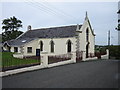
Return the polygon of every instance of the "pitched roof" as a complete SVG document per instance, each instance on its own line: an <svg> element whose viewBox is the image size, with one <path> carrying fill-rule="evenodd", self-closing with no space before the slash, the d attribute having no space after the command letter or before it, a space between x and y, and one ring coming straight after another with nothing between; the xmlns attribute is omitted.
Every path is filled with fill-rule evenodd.
<svg viewBox="0 0 120 90"><path fill-rule="evenodd" d="M11 46L20 46L29 42L33 40L35 40L35 38L21 38L19 39L13 39L6 42L5 43L9 44Z"/></svg>
<svg viewBox="0 0 120 90"><path fill-rule="evenodd" d="M30 30L25 33L20 37L18 38L58 38L71 37L75 36L75 32L76 32L77 25L73 25L71 26L66 26L60 27L46 28L38 29ZM82 25L79 25L80 29Z"/></svg>
<svg viewBox="0 0 120 90"><path fill-rule="evenodd" d="M46 28L38 29L30 30L26 32L18 38L17 38L13 40L8 41L7 43L11 46L20 46L33 40L40 38L61 38L70 37L74 37L76 35L76 31L77 25L71 25L73 26L68 26L58 27ZM79 25L79 27L80 29L82 25Z"/></svg>

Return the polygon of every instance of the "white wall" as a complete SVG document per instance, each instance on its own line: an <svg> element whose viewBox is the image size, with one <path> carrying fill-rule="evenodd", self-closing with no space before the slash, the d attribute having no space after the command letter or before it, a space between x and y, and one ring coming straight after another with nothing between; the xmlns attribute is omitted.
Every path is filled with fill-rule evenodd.
<svg viewBox="0 0 120 90"><path fill-rule="evenodd" d="M38 41L43 41L43 50L48 52L49 53L58 55L56 54L63 54L67 53L67 41L70 40L71 40L72 44L72 51L75 51L75 47L76 49L75 44L75 38L73 37L69 38L61 38L47 39L41 39ZM55 47L54 48L54 53L51 53L50 48L50 42L51 40L54 41L55 46L54 44Z"/></svg>
<svg viewBox="0 0 120 90"><path fill-rule="evenodd" d="M89 43L90 41L89 48L88 52L89 51L88 53L94 53L94 48L95 44L94 39L95 41L95 36L93 34L91 29L87 20L86 19L82 26L80 30L81 31L83 32L79 34L80 40L80 51L85 51L86 53L86 47L87 43L86 38L86 31L87 27L89 31Z"/></svg>
<svg viewBox="0 0 120 90"><path fill-rule="evenodd" d="M61 38L47 39L43 39L44 46L44 50L48 52L49 53L58 55L59 54L63 54L67 53L67 41L70 40L71 40L72 44L72 51L76 50L75 49L75 38L73 37L71 38ZM55 44L54 53L51 53L50 48L50 41L53 40Z"/></svg>
<svg viewBox="0 0 120 90"><path fill-rule="evenodd" d="M36 40L34 40L24 45L23 50L24 54L23 52L24 56L31 56L36 55L36 49L40 49L37 47L39 47L39 43L37 38ZM28 53L27 51L27 47L32 47L32 53Z"/></svg>
<svg viewBox="0 0 120 90"><path fill-rule="evenodd" d="M11 47L10 51L11 49L11 52L14 52L14 47Z"/></svg>
<svg viewBox="0 0 120 90"><path fill-rule="evenodd" d="M40 49L40 41L44 42L43 43L43 51L45 51L52 55L64 54L67 53L67 41L70 40L71 40L72 44L72 52L75 52L76 50L76 38L75 37L71 37L69 38L56 38L52 39L48 38L38 39L28 43L25 45L24 46L24 56L29 56L27 55L33 56L31 55L36 55L36 49ZM54 41L54 45L55 43L54 48L54 53L51 53L50 44L51 40ZM27 53L27 47L32 47L32 53Z"/></svg>
<svg viewBox="0 0 120 90"><path fill-rule="evenodd" d="M20 51L20 47L16 46L15 47L18 47L18 52L16 53L22 53ZM14 52L14 48L13 45L10 50L12 52Z"/></svg>

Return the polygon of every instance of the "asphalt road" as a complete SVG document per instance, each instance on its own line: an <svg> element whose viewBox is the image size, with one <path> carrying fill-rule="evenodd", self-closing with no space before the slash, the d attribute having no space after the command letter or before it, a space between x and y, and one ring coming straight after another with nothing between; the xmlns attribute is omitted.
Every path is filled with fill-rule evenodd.
<svg viewBox="0 0 120 90"><path fill-rule="evenodd" d="M118 77L120 74L119 72L118 74L118 61L120 64L120 61L114 60L100 60L96 61L82 62L80 63L72 64L61 66L51 68L47 69L37 70L38 71L27 72L10 76L2 78L2 84L3 88L118 88L118 78L120 81L120 78Z"/></svg>

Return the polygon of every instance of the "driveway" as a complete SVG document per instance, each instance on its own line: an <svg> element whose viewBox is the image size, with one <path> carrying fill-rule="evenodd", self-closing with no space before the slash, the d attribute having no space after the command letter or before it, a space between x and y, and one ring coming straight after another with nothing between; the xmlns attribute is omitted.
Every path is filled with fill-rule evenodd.
<svg viewBox="0 0 120 90"><path fill-rule="evenodd" d="M28 72L14 75L5 77L2 78L2 84L3 88L118 88L118 79L120 79L120 78L118 78L119 73L118 72L118 61L120 64L120 60L95 60L97 61L92 61L82 62L74 64L72 64L61 66L51 68L47 69L43 69L35 71Z"/></svg>

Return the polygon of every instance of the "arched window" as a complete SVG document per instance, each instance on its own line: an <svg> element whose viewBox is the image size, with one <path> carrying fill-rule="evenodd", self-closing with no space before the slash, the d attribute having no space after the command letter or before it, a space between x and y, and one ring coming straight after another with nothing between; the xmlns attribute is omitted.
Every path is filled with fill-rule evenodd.
<svg viewBox="0 0 120 90"><path fill-rule="evenodd" d="M52 54L54 51L54 42L52 40L50 43L51 49Z"/></svg>
<svg viewBox="0 0 120 90"><path fill-rule="evenodd" d="M67 52L71 52L71 44L72 44L70 40L68 40L67 45Z"/></svg>
<svg viewBox="0 0 120 90"><path fill-rule="evenodd" d="M44 42L40 41L40 51L43 51L43 43Z"/></svg>
<svg viewBox="0 0 120 90"><path fill-rule="evenodd" d="M89 39L89 31L87 27L86 34L86 40L88 43Z"/></svg>
<svg viewBox="0 0 120 90"><path fill-rule="evenodd" d="M89 44L87 44L86 47L86 58L88 58L89 46Z"/></svg>

